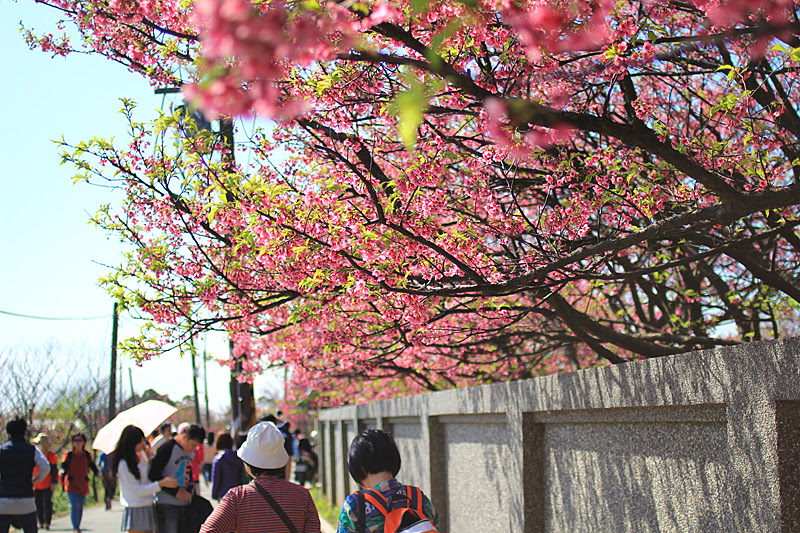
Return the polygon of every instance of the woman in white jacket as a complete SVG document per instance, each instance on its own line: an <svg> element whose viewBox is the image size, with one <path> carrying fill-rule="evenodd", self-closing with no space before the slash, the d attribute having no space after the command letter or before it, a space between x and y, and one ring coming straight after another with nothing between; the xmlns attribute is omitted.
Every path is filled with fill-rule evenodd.
<svg viewBox="0 0 800 533"><path fill-rule="evenodd" d="M173 477L166 477L158 481L149 481L148 476L150 465L144 451L146 444L145 436L141 429L132 425L124 427L116 448L112 455L112 473L118 475L120 490L120 500L124 508L121 530L126 530L132 533L147 533L157 530L157 522L154 503L154 495L163 487L174 488L178 486L178 481Z"/></svg>

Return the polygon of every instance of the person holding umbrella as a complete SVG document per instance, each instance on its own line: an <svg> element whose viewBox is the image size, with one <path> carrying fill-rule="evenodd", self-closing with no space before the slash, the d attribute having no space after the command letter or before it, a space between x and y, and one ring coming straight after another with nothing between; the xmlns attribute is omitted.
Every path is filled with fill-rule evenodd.
<svg viewBox="0 0 800 533"><path fill-rule="evenodd" d="M157 531L157 519L154 501L155 494L162 488L178 488L178 482L176 478L168 476L156 481L149 481L150 464L144 452L146 444L144 432L136 426L128 425L123 430L116 448L111 455L111 473L119 477L120 499L124 509L122 519L121 530L126 530L132 533L144 533Z"/></svg>

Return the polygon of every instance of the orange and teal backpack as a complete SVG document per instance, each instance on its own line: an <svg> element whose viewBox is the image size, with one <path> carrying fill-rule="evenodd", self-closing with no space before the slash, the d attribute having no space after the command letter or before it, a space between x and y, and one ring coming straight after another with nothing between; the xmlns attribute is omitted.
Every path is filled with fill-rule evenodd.
<svg viewBox="0 0 800 533"><path fill-rule="evenodd" d="M372 489L365 489L357 492L359 511L358 529L360 533L366 533L366 507L365 502L369 501L385 518L384 533L439 533L431 521L423 514L423 499L422 492L418 487L406 486L406 494L399 493L392 496L391 502L379 491Z"/></svg>

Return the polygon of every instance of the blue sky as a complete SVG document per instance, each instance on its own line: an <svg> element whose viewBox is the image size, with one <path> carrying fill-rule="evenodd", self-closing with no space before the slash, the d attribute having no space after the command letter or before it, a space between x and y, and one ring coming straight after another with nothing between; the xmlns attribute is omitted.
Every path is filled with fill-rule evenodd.
<svg viewBox="0 0 800 533"><path fill-rule="evenodd" d="M39 51L30 51L19 32L20 19L30 28L55 32L56 12L27 0L0 0L0 116L4 122L0 130L0 311L42 317L104 318L89 320L42 320L14 317L0 313L0 350L39 344L49 338L74 351L87 350L107 352L110 342L112 300L96 283L107 271L103 264L116 264L123 246L87 221L101 204L118 202L118 194L108 189L72 183L72 168L60 165L59 149L51 142L64 136L71 143L97 136L124 139L124 125L119 98L132 98L138 103L138 120L154 118L156 109L169 108L170 100L154 94L146 80L99 56L75 55L53 58ZM167 355L160 360L147 363L141 369L125 361L133 370L134 386L138 393L149 387L178 398L192 392L190 361ZM209 393L212 410L228 406L228 372L214 364L209 364ZM122 316L120 339L135 332L135 322ZM209 339L209 351L224 356L225 339ZM257 380L256 393L279 386L274 379ZM128 387L127 369L123 386Z"/></svg>

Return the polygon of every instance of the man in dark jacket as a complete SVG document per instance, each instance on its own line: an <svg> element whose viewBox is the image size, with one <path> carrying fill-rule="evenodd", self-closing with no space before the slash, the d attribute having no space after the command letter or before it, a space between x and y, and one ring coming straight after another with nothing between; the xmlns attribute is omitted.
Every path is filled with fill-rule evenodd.
<svg viewBox="0 0 800 533"><path fill-rule="evenodd" d="M25 440L27 424L24 419L16 418L7 423L6 430L10 440L0 447L0 533L8 533L11 523L16 520L22 527L24 533L38 533L33 484L44 479L50 471L49 463L43 454L34 446ZM34 479L33 474L35 465L39 467L39 474Z"/></svg>

